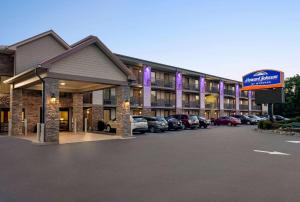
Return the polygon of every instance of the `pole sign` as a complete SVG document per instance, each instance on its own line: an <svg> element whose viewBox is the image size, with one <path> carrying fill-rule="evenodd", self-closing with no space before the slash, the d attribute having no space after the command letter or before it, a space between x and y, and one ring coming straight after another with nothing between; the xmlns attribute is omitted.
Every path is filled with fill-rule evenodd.
<svg viewBox="0 0 300 202"><path fill-rule="evenodd" d="M272 70L261 70L253 72L252 72L244 76L243 77L243 88L240 90L257 90L262 89L279 88L283 88L284 86L284 73L280 71Z"/></svg>

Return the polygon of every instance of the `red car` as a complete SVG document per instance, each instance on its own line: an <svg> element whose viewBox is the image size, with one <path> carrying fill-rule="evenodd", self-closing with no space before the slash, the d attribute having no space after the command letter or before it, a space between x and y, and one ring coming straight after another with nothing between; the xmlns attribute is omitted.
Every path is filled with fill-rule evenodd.
<svg viewBox="0 0 300 202"><path fill-rule="evenodd" d="M219 119L214 120L215 125L223 125L236 126L240 124L241 124L241 120L238 119L233 117L226 116L222 116L222 117L217 118Z"/></svg>

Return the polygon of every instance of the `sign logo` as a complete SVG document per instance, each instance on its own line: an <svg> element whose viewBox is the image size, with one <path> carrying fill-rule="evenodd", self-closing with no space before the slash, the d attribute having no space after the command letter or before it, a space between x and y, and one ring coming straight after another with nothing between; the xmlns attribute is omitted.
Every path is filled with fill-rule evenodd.
<svg viewBox="0 0 300 202"><path fill-rule="evenodd" d="M282 88L284 85L284 76L283 72L274 70L260 70L248 74L243 77L243 86L242 90L255 90L259 89L278 88Z"/></svg>

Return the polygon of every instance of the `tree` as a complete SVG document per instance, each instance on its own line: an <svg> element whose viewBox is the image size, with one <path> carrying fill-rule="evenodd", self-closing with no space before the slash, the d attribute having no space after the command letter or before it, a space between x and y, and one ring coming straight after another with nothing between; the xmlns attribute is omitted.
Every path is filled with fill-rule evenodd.
<svg viewBox="0 0 300 202"><path fill-rule="evenodd" d="M274 114L280 114L287 117L291 117L300 116L300 75L297 74L296 76L290 77L285 80L285 103L281 104L275 104L274 107Z"/></svg>

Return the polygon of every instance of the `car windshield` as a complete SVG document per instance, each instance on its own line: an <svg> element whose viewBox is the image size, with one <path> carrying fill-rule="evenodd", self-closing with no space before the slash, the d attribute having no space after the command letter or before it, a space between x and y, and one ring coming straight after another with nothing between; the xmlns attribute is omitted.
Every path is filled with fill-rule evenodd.
<svg viewBox="0 0 300 202"><path fill-rule="evenodd" d="M158 121L162 121L165 122L166 121L164 117L156 117L157 122Z"/></svg>
<svg viewBox="0 0 300 202"><path fill-rule="evenodd" d="M198 120L197 116L194 115L189 117L191 118L189 119L194 120Z"/></svg>
<svg viewBox="0 0 300 202"><path fill-rule="evenodd" d="M142 117L133 117L134 121L137 122L147 122L147 120Z"/></svg>
<svg viewBox="0 0 300 202"><path fill-rule="evenodd" d="M204 120L205 120L205 118L200 116L197 118Z"/></svg>

